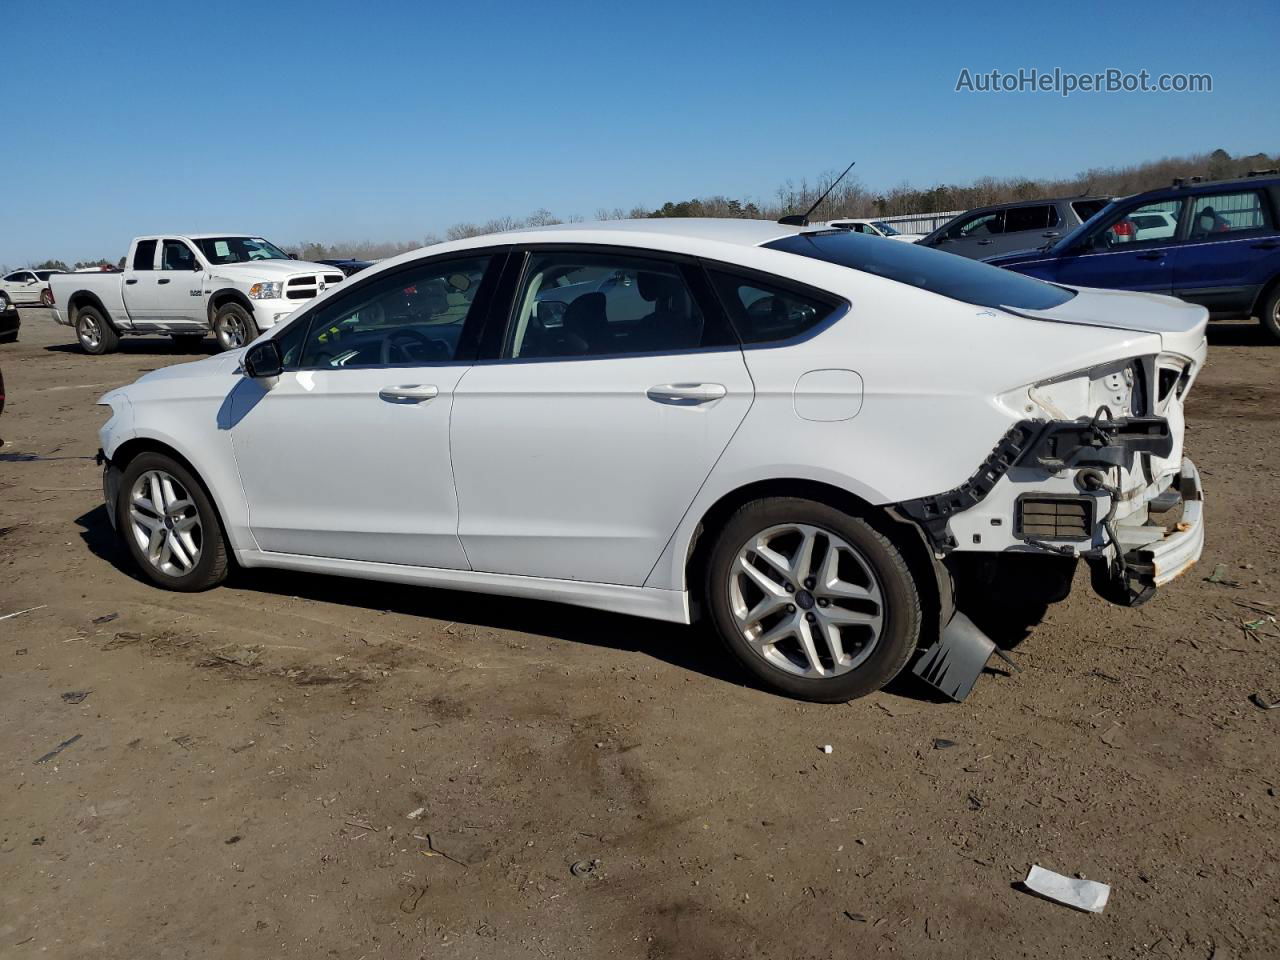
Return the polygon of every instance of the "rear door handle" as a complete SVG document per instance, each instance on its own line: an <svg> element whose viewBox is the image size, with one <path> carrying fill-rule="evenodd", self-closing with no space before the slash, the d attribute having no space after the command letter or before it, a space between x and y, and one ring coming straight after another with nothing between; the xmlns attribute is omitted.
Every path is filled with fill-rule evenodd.
<svg viewBox="0 0 1280 960"><path fill-rule="evenodd" d="M126 285L132 285L138 282L137 278L130 278L125 280Z"/></svg>
<svg viewBox="0 0 1280 960"><path fill-rule="evenodd" d="M993 241L988 239L982 239L977 241L977 245L989 245L993 243Z"/></svg>
<svg viewBox="0 0 1280 960"><path fill-rule="evenodd" d="M1148 253L1141 253L1135 254L1136 259L1147 261L1156 261L1164 259L1164 252L1150 252Z"/></svg>
<svg viewBox="0 0 1280 960"><path fill-rule="evenodd" d="M647 390L646 395L650 400L660 403L681 406L690 406L713 402L727 395L727 388L721 383L675 383L656 385Z"/></svg>
<svg viewBox="0 0 1280 960"><path fill-rule="evenodd" d="M157 280L158 284L167 284L170 282L170 278L162 278Z"/></svg>
<svg viewBox="0 0 1280 960"><path fill-rule="evenodd" d="M396 386L385 386L379 392L380 399L394 403L420 403L437 397L439 392L437 387L433 385L400 385Z"/></svg>

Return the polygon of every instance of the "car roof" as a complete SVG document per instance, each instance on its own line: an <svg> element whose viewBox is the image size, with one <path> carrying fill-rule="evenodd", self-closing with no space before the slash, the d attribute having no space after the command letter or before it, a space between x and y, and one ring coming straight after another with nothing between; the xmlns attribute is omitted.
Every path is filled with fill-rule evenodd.
<svg viewBox="0 0 1280 960"><path fill-rule="evenodd" d="M775 221L733 218L646 218L642 219L598 221L590 223L564 223L514 231L510 235L529 236L544 240L551 235L588 230L605 234L614 233L660 235L752 246L758 246L800 231L806 228L780 224Z"/></svg>

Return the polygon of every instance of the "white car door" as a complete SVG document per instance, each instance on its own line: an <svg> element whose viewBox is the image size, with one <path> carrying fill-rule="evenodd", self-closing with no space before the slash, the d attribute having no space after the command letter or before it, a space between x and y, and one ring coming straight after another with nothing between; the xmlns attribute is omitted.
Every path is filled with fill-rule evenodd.
<svg viewBox="0 0 1280 960"><path fill-rule="evenodd" d="M27 304L38 303L41 286L33 272L29 271L19 271L6 278L6 291L11 301L16 304Z"/></svg>
<svg viewBox="0 0 1280 960"><path fill-rule="evenodd" d="M468 565L457 534L457 502L449 456L450 415L455 387L468 368L466 331L482 320L493 281L487 268L503 257L469 253L464 257L435 258L370 277L294 320L278 336L287 368L272 386L246 378L233 393L227 420L255 539L263 551L359 561L463 569Z"/></svg>
<svg viewBox="0 0 1280 960"><path fill-rule="evenodd" d="M498 358L474 366L459 383L454 400L451 452L459 500L459 533L472 567L479 571L640 586L752 403L754 389L741 353L721 313L700 289L698 268L638 251L604 247L594 251L534 247L529 252ZM617 276L634 277L631 283L616 283Z"/></svg>
<svg viewBox="0 0 1280 960"><path fill-rule="evenodd" d="M165 238L162 242L157 274L157 319L174 328L189 326L194 329L204 330L209 326L203 296L203 269L199 259L185 240Z"/></svg>
<svg viewBox="0 0 1280 960"><path fill-rule="evenodd" d="M159 255L159 241L155 239L138 239L135 244L132 257L124 270L123 295L129 318L135 328L144 328L152 324L163 322L163 314L160 304L169 285L160 285L161 273L155 269ZM112 318L119 323L122 318Z"/></svg>

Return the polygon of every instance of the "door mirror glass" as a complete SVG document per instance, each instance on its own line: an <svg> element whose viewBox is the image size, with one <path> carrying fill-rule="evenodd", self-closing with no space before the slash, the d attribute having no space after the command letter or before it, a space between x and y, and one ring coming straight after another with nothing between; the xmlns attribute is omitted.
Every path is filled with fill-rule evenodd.
<svg viewBox="0 0 1280 960"><path fill-rule="evenodd" d="M282 358L279 346L273 338L251 346L244 355L243 365L245 373L251 378L258 379L280 376L283 368Z"/></svg>

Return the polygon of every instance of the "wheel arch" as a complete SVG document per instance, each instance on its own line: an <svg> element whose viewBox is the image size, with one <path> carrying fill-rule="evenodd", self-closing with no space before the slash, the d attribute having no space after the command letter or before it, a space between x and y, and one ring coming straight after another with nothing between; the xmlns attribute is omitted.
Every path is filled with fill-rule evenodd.
<svg viewBox="0 0 1280 960"><path fill-rule="evenodd" d="M86 306L96 309L111 328L119 332L120 328L99 296L88 290L78 290L68 298L67 307L69 324L74 327L80 311Z"/></svg>
<svg viewBox="0 0 1280 960"><path fill-rule="evenodd" d="M692 608L705 610L705 576L715 535L739 508L755 500L774 497L789 497L812 500L865 520L899 549L916 583L922 606L921 638L934 636L942 625L941 618L949 618L953 601L950 576L931 551L923 532L915 522L899 514L886 504L878 506L847 489L825 481L796 477L774 477L750 482L726 492L703 512L685 549L683 585L690 595Z"/></svg>
<svg viewBox="0 0 1280 960"><path fill-rule="evenodd" d="M254 317L253 305L247 296L241 291L235 288L223 288L214 292L209 299L207 309L207 317L211 327L219 310L228 303L235 303L248 311L250 317Z"/></svg>
<svg viewBox="0 0 1280 960"><path fill-rule="evenodd" d="M1255 317L1261 320L1261 313L1273 293L1280 288L1280 273L1277 273L1261 286L1250 310L1250 317Z"/></svg>

